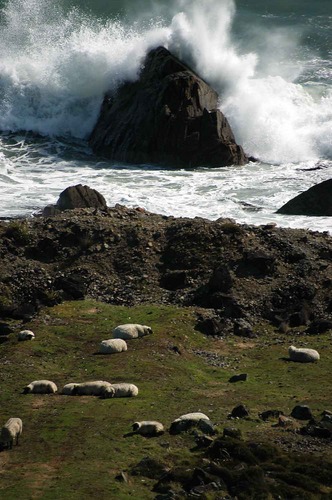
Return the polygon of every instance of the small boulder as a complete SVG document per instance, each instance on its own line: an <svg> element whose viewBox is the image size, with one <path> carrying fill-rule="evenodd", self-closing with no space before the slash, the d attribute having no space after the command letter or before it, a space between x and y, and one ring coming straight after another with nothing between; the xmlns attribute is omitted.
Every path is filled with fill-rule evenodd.
<svg viewBox="0 0 332 500"><path fill-rule="evenodd" d="M240 381L246 381L248 377L249 376L245 373L237 375L230 377L229 381L230 383L234 383Z"/></svg>
<svg viewBox="0 0 332 500"><path fill-rule="evenodd" d="M198 436L195 438L195 442L197 446L197 448L201 449L202 448L206 448L210 446L213 442L213 438L209 437L211 436L201 435L203 436Z"/></svg>
<svg viewBox="0 0 332 500"><path fill-rule="evenodd" d="M224 324L220 322L220 320L214 317L205 317L207 318L200 317L197 324L196 323L195 329L208 336L222 336L222 335L224 331Z"/></svg>
<svg viewBox="0 0 332 500"><path fill-rule="evenodd" d="M98 208L103 209L107 206L105 198L97 191L85 185L77 184L79 185L68 187L61 193L56 205L61 210L73 209L78 208Z"/></svg>
<svg viewBox="0 0 332 500"><path fill-rule="evenodd" d="M168 468L164 466L165 465L151 457L144 457L140 462L131 469L131 475L136 476L141 476L146 477L152 479L158 479L162 475L168 472Z"/></svg>
<svg viewBox="0 0 332 500"><path fill-rule="evenodd" d="M309 407L305 405L296 405L293 409L290 416L298 420L309 420L313 418L312 412L311 411Z"/></svg>
<svg viewBox="0 0 332 500"><path fill-rule="evenodd" d="M4 322L0 322L0 336L7 336L12 333L14 332L14 330L8 323Z"/></svg>
<svg viewBox="0 0 332 500"><path fill-rule="evenodd" d="M221 266L214 270L208 284L210 292L214 293L215 292L220 292L227 293L231 288L233 284L233 279L231 274L227 266Z"/></svg>
<svg viewBox="0 0 332 500"><path fill-rule="evenodd" d="M313 321L310 325L307 330L307 334L308 333L312 335L324 333L327 331L332 330L332 321L327 319L318 319Z"/></svg>
<svg viewBox="0 0 332 500"><path fill-rule="evenodd" d="M56 279L54 284L56 289L63 291L66 299L72 300L72 299L76 300L83 299L86 293L88 285L86 277L79 274L73 274L65 276L60 276Z"/></svg>
<svg viewBox="0 0 332 500"><path fill-rule="evenodd" d="M229 437L233 439L243 440L242 439L242 434L241 430L233 427L225 427L223 431L223 437Z"/></svg>
<svg viewBox="0 0 332 500"><path fill-rule="evenodd" d="M233 409L230 415L230 418L244 418L249 416L249 411L242 403L234 408Z"/></svg>
<svg viewBox="0 0 332 500"><path fill-rule="evenodd" d="M279 410L266 410L258 415L261 420L266 421L272 418L273 419L277 419L284 414L283 413L283 412Z"/></svg>
<svg viewBox="0 0 332 500"><path fill-rule="evenodd" d="M256 337L256 336L253 331L251 324L246 320L243 318L241 318L234 321L234 335L241 337L252 338Z"/></svg>
<svg viewBox="0 0 332 500"><path fill-rule="evenodd" d="M85 185L78 184L67 188L61 193L57 202L56 205L49 205L45 207L42 213L43 216L53 216L65 210L84 208L96 208L103 209L107 208L106 200L99 192Z"/></svg>
<svg viewBox="0 0 332 500"><path fill-rule="evenodd" d="M330 429L324 427L319 425L311 425L310 423L300 429L301 434L324 439L329 439L332 437L332 433Z"/></svg>

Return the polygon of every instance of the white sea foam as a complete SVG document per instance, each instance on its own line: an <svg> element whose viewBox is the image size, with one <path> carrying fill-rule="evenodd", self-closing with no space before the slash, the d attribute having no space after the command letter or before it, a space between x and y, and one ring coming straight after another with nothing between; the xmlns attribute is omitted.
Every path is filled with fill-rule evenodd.
<svg viewBox="0 0 332 500"><path fill-rule="evenodd" d="M233 0L175 0L169 3L167 20L156 16L149 22L146 12L131 25L117 19L98 19L75 8L65 13L54 0L9 0L1 13L0 64L0 130L15 131L31 131L42 134L44 138L8 134L0 137L0 170L1 216L29 214L56 200L64 187L81 182L97 189L104 194L109 204L122 203L169 215L199 216L215 219L221 216L230 216L241 222L262 223L274 220L280 225L332 230L329 218L306 218L278 216L274 213L284 202L316 183L332 177L332 100L330 68L318 54L302 54L300 45L295 52L297 32L278 27L259 32L259 45L252 44L246 50L244 41L234 38L233 26L236 7ZM191 171L122 166L100 161L91 155L86 146L75 140L88 136L96 120L104 93L115 88L123 81L136 79L146 51L161 44L180 55L220 92L222 109L230 120L238 142L243 144L246 151L260 158L261 162L244 168L202 169Z"/></svg>
<svg viewBox="0 0 332 500"><path fill-rule="evenodd" d="M2 97L0 108L0 129L5 130L28 130L47 135L70 135L81 138L86 137L95 123L104 93L115 88L123 81L135 79L147 50L162 43L185 59L191 61L202 76L212 83L222 94L221 107L230 120L238 140L248 152L267 162L280 163L287 161L296 162L329 154L332 141L331 98L326 93L315 98L301 85L285 79L283 68L280 64L281 54L294 44L294 34L288 36L279 28L266 34L266 42L260 52L241 53L231 32L236 10L234 0L193 0L180 0L172 4L175 13L169 26L159 20L129 27L118 20L100 21L75 9L66 14L50 0L10 0L3 12L0 71L0 90ZM279 75L275 74L279 65Z"/></svg>
<svg viewBox="0 0 332 500"><path fill-rule="evenodd" d="M309 229L332 232L332 222L330 217L313 217L283 216L275 213L277 209L290 199L315 184L332 177L332 161L322 161L318 166L315 161L296 164L285 164L281 167L260 163L254 163L244 167L233 167L210 169L205 168L193 170L170 170L143 165L134 166L120 165L99 160L93 156L84 143L65 142L55 139L41 138L37 143L34 137L10 136L0 136L0 148L4 154L0 161L0 191L2 196L1 217L31 215L39 211L48 204L56 202L61 191L70 185L81 183L86 184L96 189L104 195L109 206L113 206L117 203L131 207L142 207L150 211L166 215L193 217L202 217L212 220L222 217L231 217L238 221L253 224L263 224L275 221L279 226L290 227L304 227Z"/></svg>

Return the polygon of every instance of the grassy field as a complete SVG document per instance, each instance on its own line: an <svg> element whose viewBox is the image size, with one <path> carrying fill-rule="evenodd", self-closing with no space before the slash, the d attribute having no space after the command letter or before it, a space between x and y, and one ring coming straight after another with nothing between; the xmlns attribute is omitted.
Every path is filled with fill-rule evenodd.
<svg viewBox="0 0 332 500"><path fill-rule="evenodd" d="M317 418L324 409L332 410L332 341L330 333L312 337L277 333L263 325L258 330L259 336L255 339L240 339L234 336L224 339L209 338L194 330L196 318L194 310L165 306L144 306L128 308L89 301L65 303L44 311L32 322L24 326L34 331L36 340L19 343L13 333L8 341L0 346L0 425L10 417L22 417L24 429L19 446L0 452L0 499L83 499L95 496L99 499L147 499L156 497L151 491L155 480L130 474L131 469L145 457L156 458L166 467L200 465L203 453L189 450L196 444L190 433L173 436L166 433L158 438L148 439L135 435L126 437L134 421L147 419L160 420L168 429L172 420L185 413L199 411L205 412L216 425L221 434L224 427L235 426L241 429L245 438L273 443L286 441L291 436L290 447L297 451L303 437L258 419L258 412L270 409L280 409L288 416L295 404L308 404ZM65 383L92 380L135 383L140 390L137 398L103 400L95 397L70 397L60 395L22 395L22 388L32 381L45 378L54 381L60 390ZM153 328L153 335L128 342L128 352L113 355L97 355L100 340L110 338L112 327L129 322L147 324ZM290 344L315 348L322 354L318 364L290 363L285 359ZM232 408L241 402L250 409L250 418L230 422L227 417ZM332 461L332 450L325 441L314 440L313 452L323 460ZM248 373L248 381L232 384L227 381L233 374ZM128 482L119 482L115 477L122 471L128 473ZM325 486L321 491L332 498L332 489Z"/></svg>

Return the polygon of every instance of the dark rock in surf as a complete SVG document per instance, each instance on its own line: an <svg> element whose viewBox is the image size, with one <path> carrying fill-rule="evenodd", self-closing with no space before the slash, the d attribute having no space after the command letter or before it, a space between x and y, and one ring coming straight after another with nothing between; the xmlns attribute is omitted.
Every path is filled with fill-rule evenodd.
<svg viewBox="0 0 332 500"><path fill-rule="evenodd" d="M60 195L56 205L49 205L44 208L43 213L44 216L52 216L64 210L67 210L81 208L98 208L103 209L107 208L106 200L99 192L85 185L77 184L79 185L67 187Z"/></svg>
<svg viewBox="0 0 332 500"><path fill-rule="evenodd" d="M212 88L188 67L162 46L150 51L146 58L138 81L123 84L116 93L105 97L99 118L90 138L89 142L95 153L111 159L133 163L153 163L176 167L181 167L242 165L249 161L241 146L237 145L228 121L218 108L218 95Z"/></svg>
<svg viewBox="0 0 332 500"><path fill-rule="evenodd" d="M320 216L332 216L332 179L329 179L314 186L289 201L276 212L282 214L295 215Z"/></svg>

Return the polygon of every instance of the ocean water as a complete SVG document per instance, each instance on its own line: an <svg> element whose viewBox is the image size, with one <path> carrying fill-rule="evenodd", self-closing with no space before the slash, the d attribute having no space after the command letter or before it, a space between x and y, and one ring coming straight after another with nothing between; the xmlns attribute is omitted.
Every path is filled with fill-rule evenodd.
<svg viewBox="0 0 332 500"><path fill-rule="evenodd" d="M56 202L61 191L70 185L82 183L99 190L111 206L118 203L168 215L207 218L231 217L240 223L261 224L274 221L280 226L299 227L332 232L332 220L328 217L295 217L278 215L274 212L291 198L315 184L332 177L332 5L331 0L187 0L160 1L134 0L0 0L0 196L0 217L31 216L47 204ZM237 140L249 154L259 158L259 162L240 167L184 169L160 168L154 165L130 165L111 162L94 156L87 144L87 139L97 119L104 93L118 87L123 81L136 79L146 52L157 45L164 45L188 63L219 92L221 109L230 121Z"/></svg>

